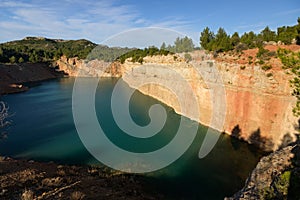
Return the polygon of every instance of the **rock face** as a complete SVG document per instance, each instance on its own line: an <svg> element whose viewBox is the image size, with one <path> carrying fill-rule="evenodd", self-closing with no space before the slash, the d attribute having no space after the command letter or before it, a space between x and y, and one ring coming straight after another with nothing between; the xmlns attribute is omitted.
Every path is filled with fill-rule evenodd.
<svg viewBox="0 0 300 200"><path fill-rule="evenodd" d="M196 51L191 54L193 60L188 63L182 58L177 55L146 57L142 65L138 63L132 63L127 60L124 64L116 63L109 65L101 61L93 61L86 64L82 61L75 59L63 59L57 63L60 69L65 71L72 75L76 76L79 69L85 69L84 75L90 76L107 77L111 76L116 77L122 77L130 86L137 89L143 93L159 100L173 108L176 112L217 130L223 132L227 133L256 145L263 149L268 151L277 149L283 143L287 143L295 140L296 127L298 127L298 119L292 115L292 109L295 104L296 100L291 94L291 89L289 83L290 75L288 75L279 67L274 67L270 70L266 71L262 70L260 66L248 66L244 67L238 64L215 61L211 56L206 54L202 51ZM197 99L196 105L192 97ZM184 108L179 105L185 105ZM192 93L188 90L191 89Z"/></svg>
<svg viewBox="0 0 300 200"><path fill-rule="evenodd" d="M262 158L259 162L256 167L252 172L250 176L247 180L244 188L229 198L225 198L225 200L246 200L269 199L299 199L300 173L300 148L299 143L295 145L286 147L271 154Z"/></svg>
<svg viewBox="0 0 300 200"><path fill-rule="evenodd" d="M70 76L77 77L75 76L86 77L121 77L123 73L123 71L122 66L118 63L113 63L113 64L99 60L95 60L88 62L86 62L77 58L67 58L64 56L62 57L52 65L56 66L61 70L65 72Z"/></svg>
<svg viewBox="0 0 300 200"><path fill-rule="evenodd" d="M28 88L22 84L24 83L40 81L62 77L64 76L64 74L56 71L54 68L49 67L49 64L45 63L38 63L32 64L28 63L25 63L21 64L1 64L0 67L0 95L3 94L11 93L20 92L28 90Z"/></svg>

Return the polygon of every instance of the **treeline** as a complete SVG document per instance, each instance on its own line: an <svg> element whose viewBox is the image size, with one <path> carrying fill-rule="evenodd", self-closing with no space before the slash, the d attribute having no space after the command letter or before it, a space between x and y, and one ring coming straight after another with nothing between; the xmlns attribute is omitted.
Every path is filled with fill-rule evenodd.
<svg viewBox="0 0 300 200"><path fill-rule="evenodd" d="M146 48L142 50L143 49L136 49L122 55L118 58L116 59L119 61L123 64L127 58L131 58L131 61L134 62L138 62L142 64L143 62L143 58L147 56L162 55L175 54L167 50L161 48L161 49L156 48L158 47L152 46L152 47Z"/></svg>
<svg viewBox="0 0 300 200"><path fill-rule="evenodd" d="M206 50L218 52L224 52L235 49L235 50L240 51L251 48L262 47L264 41L267 42L273 41L276 42L282 41L280 42L286 44L291 44L294 38L299 46L300 44L300 18L298 18L298 24L294 26L285 26L277 28L277 32L271 30L268 26L258 34L256 34L252 31L245 33L241 36L236 32L230 36L223 28L219 28L216 34L207 27L201 32L200 37L200 46Z"/></svg>
<svg viewBox="0 0 300 200"><path fill-rule="evenodd" d="M0 44L0 63L14 63L31 62L31 63L52 61L59 59L63 55L69 58L72 57L86 58L86 57L97 45L87 40L54 40L45 38L31 37L27 37L22 40L9 42Z"/></svg>
<svg viewBox="0 0 300 200"><path fill-rule="evenodd" d="M186 36L182 38L177 37L175 41L174 40L174 45L169 45L167 46L165 42L163 42L160 48L160 49L154 46L148 47L150 48L140 49L135 49L128 52L124 54L117 58L121 63L124 63L127 58L131 58L131 62L136 62L143 63L143 58L147 56L162 55L167 55L177 53L189 52L194 50L194 44L191 38L189 38Z"/></svg>
<svg viewBox="0 0 300 200"><path fill-rule="evenodd" d="M123 62L128 58L131 57L133 62L142 62L145 56L162 55L167 55L171 52L181 53L182 52L188 52L194 50L194 45L191 38L186 37L182 38L178 38L175 40L174 45L170 45L166 46L164 42L159 50L157 47L151 47L143 49L130 48L110 47L103 45L97 45L87 40L58 40L36 37L27 37L24 39L0 44L0 63L19 63L28 62L32 63L53 61L58 59L63 55L68 58L75 57L82 59L92 60L97 59L103 60L109 62L116 60Z"/></svg>
<svg viewBox="0 0 300 200"><path fill-rule="evenodd" d="M194 44L191 38L188 38L186 35L184 38L179 38L178 36L174 42L174 45L168 45L168 46L163 42L160 48L160 49L169 51L175 53L180 53L193 51L195 49Z"/></svg>

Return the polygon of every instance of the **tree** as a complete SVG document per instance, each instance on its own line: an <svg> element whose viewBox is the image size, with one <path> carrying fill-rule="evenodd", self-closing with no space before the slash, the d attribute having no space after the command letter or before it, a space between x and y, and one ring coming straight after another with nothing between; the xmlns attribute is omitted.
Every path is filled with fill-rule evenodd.
<svg viewBox="0 0 300 200"><path fill-rule="evenodd" d="M236 31L231 37L231 43L233 46L237 46L240 42L240 38L238 33Z"/></svg>
<svg viewBox="0 0 300 200"><path fill-rule="evenodd" d="M183 38L178 38L180 37L176 38L176 39L174 43L175 47L175 52L180 53L185 52L189 52L193 50L194 49L194 45L192 39L191 39L186 36Z"/></svg>
<svg viewBox="0 0 300 200"><path fill-rule="evenodd" d="M24 60L21 56L18 61L18 63L23 63L24 61Z"/></svg>
<svg viewBox="0 0 300 200"><path fill-rule="evenodd" d="M190 62L192 60L192 56L188 53L186 53L185 52L184 57L187 62Z"/></svg>
<svg viewBox="0 0 300 200"><path fill-rule="evenodd" d="M160 48L162 50L166 50L167 46L166 48L166 44L167 43L163 42Z"/></svg>
<svg viewBox="0 0 300 200"><path fill-rule="evenodd" d="M24 60L21 56L18 60L18 63L23 63L24 61Z"/></svg>
<svg viewBox="0 0 300 200"><path fill-rule="evenodd" d="M244 33L241 37L241 42L247 45L249 49L250 48L255 48L256 46L254 42L257 37L255 33L252 31L248 32L250 33Z"/></svg>
<svg viewBox="0 0 300 200"><path fill-rule="evenodd" d="M227 51L233 49L233 45L232 47L230 39L229 34L228 36L226 32L223 28L219 28L217 33L215 37L215 41L213 45L213 50L218 51L216 52L220 52Z"/></svg>
<svg viewBox="0 0 300 200"><path fill-rule="evenodd" d="M201 32L200 37L200 43L201 47L202 47L206 50L212 50L211 48L213 40L214 40L214 33L207 27Z"/></svg>
<svg viewBox="0 0 300 200"><path fill-rule="evenodd" d="M266 42L272 41L276 41L276 35L274 31L271 31L269 27L267 26L263 31L262 29L261 34L263 41L268 41Z"/></svg>
<svg viewBox="0 0 300 200"><path fill-rule="evenodd" d="M10 63L12 63L12 64L16 62L16 57L15 56L11 56L9 59Z"/></svg>

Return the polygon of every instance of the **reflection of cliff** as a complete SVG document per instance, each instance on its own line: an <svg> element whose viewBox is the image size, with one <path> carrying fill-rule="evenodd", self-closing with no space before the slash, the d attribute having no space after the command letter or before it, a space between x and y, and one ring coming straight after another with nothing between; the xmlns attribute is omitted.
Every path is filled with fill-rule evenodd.
<svg viewBox="0 0 300 200"><path fill-rule="evenodd" d="M248 66L242 69L239 64L220 62L222 61L215 62L210 56L198 51L192 53L193 61L187 64L183 59L175 59L174 56L166 56L146 57L142 68L139 68L140 64L126 61L123 65L114 63L106 69L101 61L92 61L88 69L86 69L86 74L94 76L121 76L131 87L135 88L139 85L149 82L159 83L161 85L170 85L176 88L181 88L185 82L174 77L166 68L172 68L189 83L198 100L198 104L200 117L196 120L203 124L235 136L257 145L268 150L276 149L287 137L289 141L294 139L295 127L297 124L297 120L292 114L292 108L295 103L295 98L290 95L291 91L289 84L290 77L282 70L278 66L267 72L273 74L270 76L258 66ZM174 108L175 111L188 117L193 118L189 111L181 111L179 104L176 98L179 96L183 97L186 104L191 105L189 94L182 87L181 94L176 96L169 90L157 84L147 84L137 89L143 93L151 96ZM69 59L62 64L58 62L60 69L64 70L71 75L76 75L72 69L86 68L87 65L81 61ZM222 101L221 96L222 89L225 89L225 96ZM220 76L217 76L213 69L217 69ZM222 117L226 118L223 125L222 121ZM225 111L225 115L221 112L223 108ZM220 122L223 126L219 126Z"/></svg>

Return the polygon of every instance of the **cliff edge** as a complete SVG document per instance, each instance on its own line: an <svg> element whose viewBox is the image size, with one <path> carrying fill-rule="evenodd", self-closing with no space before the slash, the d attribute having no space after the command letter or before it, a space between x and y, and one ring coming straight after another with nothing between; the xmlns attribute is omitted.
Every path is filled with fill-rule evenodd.
<svg viewBox="0 0 300 200"><path fill-rule="evenodd" d="M68 59L63 57L54 64L72 76L115 77L121 77L130 87L138 89L140 92L153 97L172 107L176 112L217 130L226 133L255 145L266 151L272 151L277 149L281 146L285 146L296 139L297 129L299 126L299 119L293 115L292 110L296 102L296 98L291 95L292 91L290 84L291 75L287 74L282 68L281 63L275 58L271 58L268 62L272 63L273 67L266 69L258 63L257 59L251 58L252 62L244 60L251 57L249 53L257 53L250 51L239 55L240 58L238 62L235 57L227 54L221 55L216 58L202 51L196 51L189 53L191 57L190 61L183 59L184 55L150 56L145 57L142 64L133 62L129 58L122 64L118 62L111 63L107 63L103 61L95 60L88 62L76 59ZM182 86L187 82L197 99L197 104L200 116L195 118L193 107L185 110L181 109L178 99L178 97L182 98L187 105L193 105L191 101L190 95ZM167 87L176 88L182 88L182 90L176 90L177 94L172 93ZM181 79L176 78L173 74L173 72L180 75Z"/></svg>

